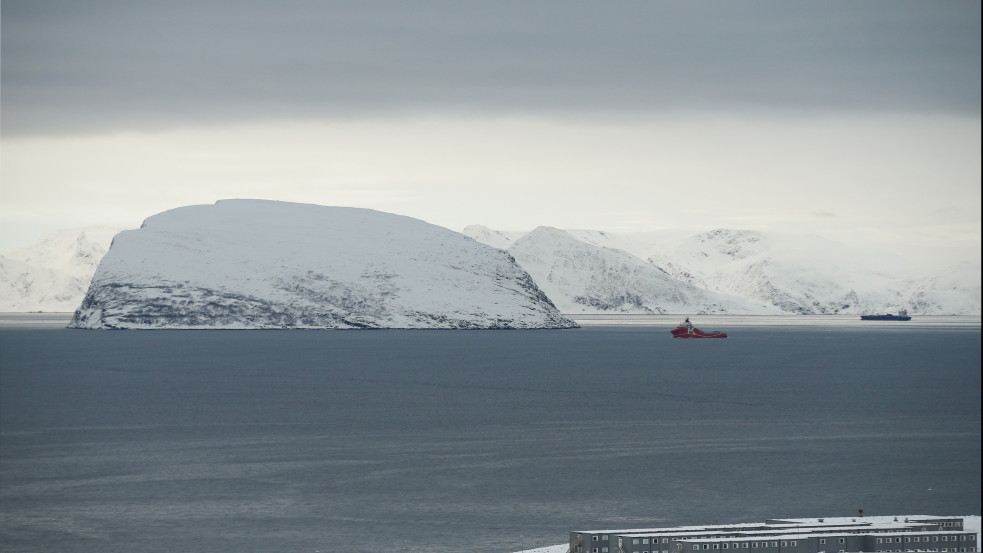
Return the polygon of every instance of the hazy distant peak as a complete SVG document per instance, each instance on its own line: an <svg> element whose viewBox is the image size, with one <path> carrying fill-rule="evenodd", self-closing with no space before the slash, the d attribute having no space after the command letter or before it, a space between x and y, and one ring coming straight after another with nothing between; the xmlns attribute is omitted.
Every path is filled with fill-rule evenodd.
<svg viewBox="0 0 983 553"><path fill-rule="evenodd" d="M500 249L506 249L519 238L526 233L524 232L494 230L486 226L478 224L473 224L466 227L462 230L462 234L468 236L477 241L486 245Z"/></svg>
<svg viewBox="0 0 983 553"><path fill-rule="evenodd" d="M567 231L557 228L549 226L538 226L520 239L525 241L532 240L546 240L563 243L579 242L572 234Z"/></svg>
<svg viewBox="0 0 983 553"><path fill-rule="evenodd" d="M0 311L28 311L71 312L78 306L100 261L108 250L112 239L121 229L107 226L92 226L60 230L43 237L34 243L8 252L3 256L4 261L0 266Z"/></svg>
<svg viewBox="0 0 983 553"><path fill-rule="evenodd" d="M728 229L716 229L697 236L697 241L708 245L716 251L733 259L742 259L759 254L769 249L769 245L762 233L757 231Z"/></svg>

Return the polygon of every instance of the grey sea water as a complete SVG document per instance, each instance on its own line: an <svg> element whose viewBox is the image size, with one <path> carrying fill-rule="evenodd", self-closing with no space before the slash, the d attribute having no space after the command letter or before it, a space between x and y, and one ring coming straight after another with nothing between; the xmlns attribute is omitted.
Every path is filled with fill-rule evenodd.
<svg viewBox="0 0 983 553"><path fill-rule="evenodd" d="M0 324L0 552L505 552L565 542L569 530L752 521L775 517L875 514L980 514L981 493L980 320L933 319L930 324L860 325L846 319L792 326L773 319L715 320L711 326L731 334L726 340L672 340L669 321L596 319L580 330L549 331L69 331L29 315Z"/></svg>

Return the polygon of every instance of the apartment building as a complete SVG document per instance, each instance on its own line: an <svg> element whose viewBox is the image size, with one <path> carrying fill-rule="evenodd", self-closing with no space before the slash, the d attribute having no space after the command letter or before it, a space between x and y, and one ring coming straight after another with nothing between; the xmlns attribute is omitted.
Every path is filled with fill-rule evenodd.
<svg viewBox="0 0 983 553"><path fill-rule="evenodd" d="M928 516L864 516L798 519L774 519L759 523L661 528L577 531L571 532L569 553L848 553L859 552L882 553L892 552L975 553L978 547L976 532L965 531L962 517Z"/></svg>

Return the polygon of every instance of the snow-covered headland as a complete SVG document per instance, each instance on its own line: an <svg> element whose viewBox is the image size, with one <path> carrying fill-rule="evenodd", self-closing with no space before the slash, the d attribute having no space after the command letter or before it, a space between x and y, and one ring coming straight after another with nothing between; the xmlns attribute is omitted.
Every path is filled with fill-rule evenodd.
<svg viewBox="0 0 983 553"><path fill-rule="evenodd" d="M86 295L69 326L76 328L566 328L577 325L562 315L509 254L449 230L415 219L371 210L256 200L223 200L215 204L180 207L148 218L140 229L119 233L95 274Z"/></svg>

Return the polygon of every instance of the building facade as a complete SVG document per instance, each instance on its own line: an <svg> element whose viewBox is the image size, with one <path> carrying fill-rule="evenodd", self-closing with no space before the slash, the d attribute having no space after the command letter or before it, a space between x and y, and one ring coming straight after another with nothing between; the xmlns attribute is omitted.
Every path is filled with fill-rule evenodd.
<svg viewBox="0 0 983 553"><path fill-rule="evenodd" d="M978 549L976 532L964 530L963 518L933 516L861 517L795 519L776 519L758 523L642 529L571 531L569 553L847 553L862 552L879 553L920 552L943 553L975 553Z"/></svg>

